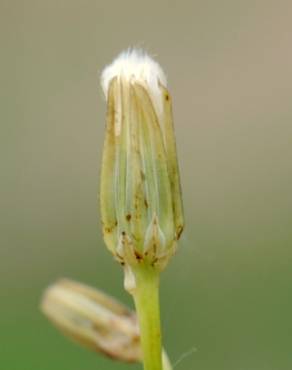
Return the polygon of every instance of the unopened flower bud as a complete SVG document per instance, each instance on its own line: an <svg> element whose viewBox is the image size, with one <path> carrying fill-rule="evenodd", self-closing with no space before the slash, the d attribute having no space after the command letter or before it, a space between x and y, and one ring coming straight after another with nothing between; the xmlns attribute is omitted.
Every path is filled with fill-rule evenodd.
<svg viewBox="0 0 292 370"><path fill-rule="evenodd" d="M141 50L130 50L121 54L112 64L105 68L101 77L103 89L107 100L107 113L106 134L102 162L100 195L101 211L104 239L108 247L117 259L123 264L134 266L142 261L160 269L164 267L175 250L177 241L183 229L183 215L178 166L172 116L171 101L169 93L166 87L166 78L160 66Z"/></svg>
<svg viewBox="0 0 292 370"><path fill-rule="evenodd" d="M114 359L129 362L134 362L141 361L141 354L139 330L136 317L134 313L118 302L104 293L82 284L65 279L57 282L48 288L45 293L41 305L42 311L63 333L78 343L95 351L100 352Z"/></svg>

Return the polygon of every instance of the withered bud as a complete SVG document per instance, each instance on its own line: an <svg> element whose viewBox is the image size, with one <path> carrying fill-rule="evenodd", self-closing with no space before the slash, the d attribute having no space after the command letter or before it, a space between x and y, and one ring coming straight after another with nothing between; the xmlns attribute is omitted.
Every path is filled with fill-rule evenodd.
<svg viewBox="0 0 292 370"><path fill-rule="evenodd" d="M166 78L160 66L142 51L130 50L120 55L111 65L105 69L102 75L102 84L107 101L107 116L106 131L101 172L100 198L104 240L109 249L121 263L132 267L142 262L151 265L159 270L163 269L176 250L176 243L180 236L184 225L181 193L175 140L172 117L171 97L166 87Z"/></svg>
<svg viewBox="0 0 292 370"><path fill-rule="evenodd" d="M66 279L62 279L50 286L45 292L41 304L41 308L43 312L64 334L68 336L76 342L97 352L102 353L113 359L128 362L134 362L141 361L141 355L139 331L136 315L131 311L111 297L102 292L82 284Z"/></svg>

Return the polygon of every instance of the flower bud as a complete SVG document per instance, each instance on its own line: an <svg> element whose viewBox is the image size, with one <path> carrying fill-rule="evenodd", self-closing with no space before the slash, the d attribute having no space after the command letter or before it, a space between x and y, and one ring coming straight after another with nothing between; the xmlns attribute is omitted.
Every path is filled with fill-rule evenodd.
<svg viewBox="0 0 292 370"><path fill-rule="evenodd" d="M107 115L106 132L102 162L100 194L101 212L104 239L107 246L118 260L123 264L134 266L142 261L160 269L164 267L175 250L177 241L183 229L183 214L179 175L172 118L171 99L166 87L166 78L159 65L143 52L135 50L130 50L120 55L111 65L105 69L102 75L102 84L107 101Z"/></svg>
<svg viewBox="0 0 292 370"><path fill-rule="evenodd" d="M41 305L42 311L63 333L78 343L95 351L100 352L114 359L129 362L134 362L141 361L141 354L139 330L135 314L117 301L105 294L97 290L82 284L72 281L66 279L62 279L51 286L45 292Z"/></svg>

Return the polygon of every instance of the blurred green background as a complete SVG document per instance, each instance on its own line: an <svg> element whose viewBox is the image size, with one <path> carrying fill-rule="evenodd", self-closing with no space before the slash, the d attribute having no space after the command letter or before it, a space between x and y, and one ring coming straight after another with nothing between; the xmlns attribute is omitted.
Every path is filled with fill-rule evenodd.
<svg viewBox="0 0 292 370"><path fill-rule="evenodd" d="M162 308L164 343L174 363L192 348L194 352L176 365L175 370L290 370L292 365L292 94L291 1L202 1L152 1L0 0L1 69L0 74L1 112L1 194L0 303L0 369L32 370L141 369L139 365L119 365L81 348L62 337L39 312L39 303L43 289L57 278L65 276L99 287L132 306L131 298L123 291L122 271L105 249L100 232L97 194L105 118L105 104L99 84L99 73L119 52L131 45L144 47L157 58L167 73L172 94L187 225L178 253L162 276Z"/></svg>

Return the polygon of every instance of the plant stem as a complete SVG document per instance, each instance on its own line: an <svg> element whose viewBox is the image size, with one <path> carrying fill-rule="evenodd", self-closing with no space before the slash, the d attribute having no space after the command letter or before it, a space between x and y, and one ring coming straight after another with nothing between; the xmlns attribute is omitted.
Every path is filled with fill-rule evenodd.
<svg viewBox="0 0 292 370"><path fill-rule="evenodd" d="M144 370L162 370L161 332L160 317L159 294L159 273L151 266L145 264L140 266L134 272L136 280L136 286L132 293L134 298L140 329L141 341L143 357Z"/></svg>

